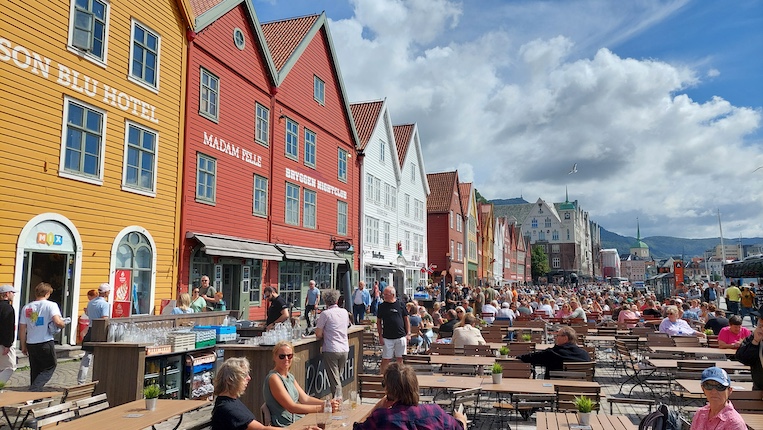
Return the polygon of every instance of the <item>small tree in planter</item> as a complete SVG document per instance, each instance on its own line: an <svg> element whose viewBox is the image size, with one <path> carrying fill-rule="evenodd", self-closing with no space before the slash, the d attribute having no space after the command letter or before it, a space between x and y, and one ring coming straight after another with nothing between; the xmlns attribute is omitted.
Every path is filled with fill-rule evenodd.
<svg viewBox="0 0 763 430"><path fill-rule="evenodd" d="M498 363L494 363L492 367L492 380L493 384L500 384L502 380L503 369L501 365Z"/></svg>
<svg viewBox="0 0 763 430"><path fill-rule="evenodd" d="M590 415L591 411L593 410L594 404L593 400L585 396L574 396L574 404L578 411L578 419L580 425L589 425Z"/></svg>
<svg viewBox="0 0 763 430"><path fill-rule="evenodd" d="M155 384L151 384L153 385L146 386L143 391L146 402L146 410L152 411L156 409L156 403L158 398L161 393L160 387Z"/></svg>
<svg viewBox="0 0 763 430"><path fill-rule="evenodd" d="M510 349L506 346L501 346L499 350L499 353L502 358L507 358L510 351Z"/></svg>
<svg viewBox="0 0 763 430"><path fill-rule="evenodd" d="M523 334L521 337L524 342L530 342L532 340L532 336L529 334Z"/></svg>
<svg viewBox="0 0 763 430"><path fill-rule="evenodd" d="M707 329L703 331L706 336L710 336L714 335L714 331L711 329Z"/></svg>

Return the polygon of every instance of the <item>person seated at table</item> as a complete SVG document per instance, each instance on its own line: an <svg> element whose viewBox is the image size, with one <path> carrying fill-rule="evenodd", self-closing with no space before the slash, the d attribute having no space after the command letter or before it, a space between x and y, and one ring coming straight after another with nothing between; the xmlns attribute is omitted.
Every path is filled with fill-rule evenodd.
<svg viewBox="0 0 763 430"><path fill-rule="evenodd" d="M415 327L419 329L419 335L410 337L409 345L415 346L420 345L423 341L421 334L423 332L422 319L418 312L418 307L414 302L410 302L406 304L406 309L408 313L410 326L412 331L415 331L414 328Z"/></svg>
<svg viewBox="0 0 763 430"><path fill-rule="evenodd" d="M492 300L492 301L483 305L482 314L482 318L486 323L491 324L494 322L498 311L498 304L497 300ZM492 314L492 316L488 316L485 314Z"/></svg>
<svg viewBox="0 0 763 430"><path fill-rule="evenodd" d="M446 322L441 325L439 331L440 337L444 337L443 334L447 337L451 337L456 325L459 321L458 317L457 310L451 309L446 312L445 316ZM463 314L463 309L461 311Z"/></svg>
<svg viewBox="0 0 763 430"><path fill-rule="evenodd" d="M673 336L690 336L705 337L705 334L692 328L685 320L679 318L679 311L677 306L672 305L667 307L666 312L667 317L661 322L658 331Z"/></svg>
<svg viewBox="0 0 763 430"><path fill-rule="evenodd" d="M711 329L715 335L719 334L721 329L729 325L729 321L726 317L725 311L721 309L715 309L713 316L709 317L708 321L704 324L704 329ZM709 306L714 307L714 304Z"/></svg>
<svg viewBox="0 0 763 430"><path fill-rule="evenodd" d="M626 318L627 319L631 320L640 318L636 312L637 305L633 304L632 305L624 304L621 310L618 315L618 323L625 323ZM626 324L627 328L632 328L636 326L635 322Z"/></svg>
<svg viewBox="0 0 763 430"><path fill-rule="evenodd" d="M438 327L438 328L444 323L441 311L442 306L440 302L434 302L432 311L431 315L433 324L434 327Z"/></svg>
<svg viewBox="0 0 763 430"><path fill-rule="evenodd" d="M567 319L582 319L582 322L587 323L587 318L586 314L584 310L575 299L570 301L570 304L572 311Z"/></svg>
<svg viewBox="0 0 763 430"><path fill-rule="evenodd" d="M660 304L651 299L650 299L645 302L647 307L642 310L642 315L648 318L662 318L662 313Z"/></svg>
<svg viewBox="0 0 763 430"><path fill-rule="evenodd" d="M293 345L287 341L280 341L274 346L272 354L275 366L266 376L263 388L263 396L270 413L273 426L286 427L301 418L305 414L323 412L324 400L307 395L294 376L290 371L294 357ZM338 408L338 400L332 400L332 407Z"/></svg>
<svg viewBox="0 0 763 430"><path fill-rule="evenodd" d="M751 331L745 327L742 326L742 321L741 317L737 315L734 315L729 318L729 325L721 329L718 335L718 346L722 349L736 349L741 345L742 341L748 337L751 333Z"/></svg>
<svg viewBox="0 0 763 430"><path fill-rule="evenodd" d="M212 413L211 430L246 430L275 429L276 427L266 426L256 420L254 415L238 397L245 391L250 379L250 364L246 358L230 358L225 360L215 374L214 388L215 402Z"/></svg>
<svg viewBox="0 0 763 430"><path fill-rule="evenodd" d="M426 310L425 306L419 306L418 309L419 316L421 317L422 321L420 328L421 335L426 347L434 340L434 333L432 329L434 327L433 318Z"/></svg>
<svg viewBox="0 0 763 430"><path fill-rule="evenodd" d="M559 311L556 312L555 317L558 318L569 318L572 312L570 305L568 303L564 303L561 307Z"/></svg>
<svg viewBox="0 0 763 430"><path fill-rule="evenodd" d="M691 424L691 430L702 430L706 429L719 430L747 430L744 420L736 410L729 399L729 397L733 390L731 386L731 381L726 371L718 367L709 367L702 372L701 377L701 386L708 403L696 411Z"/></svg>
<svg viewBox="0 0 763 430"><path fill-rule="evenodd" d="M190 295L187 293L181 293L177 301L178 305L172 309L172 314L177 314L194 313L194 310L190 307L191 301Z"/></svg>
<svg viewBox="0 0 763 430"><path fill-rule="evenodd" d="M383 377L383 386L385 390L385 395L376 405L364 422L353 424L353 430L400 429L436 430L466 430L467 417L459 411L450 416L438 404L419 404L419 384L414 370L409 366L401 363L393 362L385 370Z"/></svg>
<svg viewBox="0 0 763 430"><path fill-rule="evenodd" d="M472 314L467 314L464 320L464 326L455 328L452 339L455 348L463 348L464 345L483 345L487 343L481 333L481 331L473 326L476 321L476 317Z"/></svg>
<svg viewBox="0 0 763 430"><path fill-rule="evenodd" d="M463 306L458 306L455 310L457 317L458 321L455 324L454 328L461 327L463 327L465 323L464 321L466 314L470 314L474 315L472 313L467 311Z"/></svg>
<svg viewBox="0 0 763 430"><path fill-rule="evenodd" d="M549 372L564 370L563 362L581 362L592 361L588 353L577 345L577 335L575 330L569 326L562 326L555 335L555 345L551 348L521 355L516 358L522 361L522 362L545 366L545 379L549 379Z"/></svg>

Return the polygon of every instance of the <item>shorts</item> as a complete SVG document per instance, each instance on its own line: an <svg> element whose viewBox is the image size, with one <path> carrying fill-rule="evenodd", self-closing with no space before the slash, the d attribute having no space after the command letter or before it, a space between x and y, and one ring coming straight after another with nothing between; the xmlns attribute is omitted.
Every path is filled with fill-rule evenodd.
<svg viewBox="0 0 763 430"><path fill-rule="evenodd" d="M401 357L406 354L407 344L407 340L405 336L398 339L390 339L384 338L382 353L382 359L391 359L394 357Z"/></svg>

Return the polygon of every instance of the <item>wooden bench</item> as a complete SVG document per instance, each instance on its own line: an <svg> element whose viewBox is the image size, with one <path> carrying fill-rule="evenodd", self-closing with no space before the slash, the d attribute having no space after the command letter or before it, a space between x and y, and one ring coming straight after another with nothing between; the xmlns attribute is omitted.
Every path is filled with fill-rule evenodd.
<svg viewBox="0 0 763 430"><path fill-rule="evenodd" d="M652 412L652 407L656 405L656 401L652 399L641 398L627 397L606 397L606 400L609 404L610 411L610 415L614 414L613 413L613 406L615 403L633 405L644 405L648 407L649 414Z"/></svg>

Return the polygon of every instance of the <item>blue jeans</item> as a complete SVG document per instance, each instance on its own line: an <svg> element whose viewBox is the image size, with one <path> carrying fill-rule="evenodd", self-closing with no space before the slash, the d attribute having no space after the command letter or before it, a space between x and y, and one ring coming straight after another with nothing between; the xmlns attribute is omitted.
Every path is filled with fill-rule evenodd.
<svg viewBox="0 0 763 430"><path fill-rule="evenodd" d="M366 310L365 304L353 304L353 315L354 323L356 324L360 324L360 321L364 319L365 313L365 308Z"/></svg>
<svg viewBox="0 0 763 430"><path fill-rule="evenodd" d="M739 308L740 302L736 301L728 301L727 299L727 311L734 315L739 314Z"/></svg>

